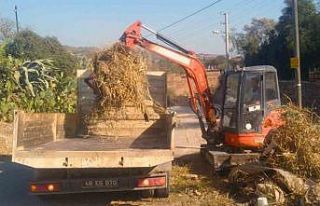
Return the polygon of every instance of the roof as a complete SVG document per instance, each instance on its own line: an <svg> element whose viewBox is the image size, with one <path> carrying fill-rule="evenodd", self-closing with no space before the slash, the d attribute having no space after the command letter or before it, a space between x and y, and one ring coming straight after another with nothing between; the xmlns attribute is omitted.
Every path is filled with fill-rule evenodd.
<svg viewBox="0 0 320 206"><path fill-rule="evenodd" d="M265 71L274 72L278 71L272 66L268 65L258 65L260 66L257 66L245 67L240 70L247 71Z"/></svg>
<svg viewBox="0 0 320 206"><path fill-rule="evenodd" d="M245 67L235 70L228 70L227 73L233 73L239 71L239 72L244 71L261 71L272 72L276 73L277 71L273 66L265 65L260 65L258 66Z"/></svg>

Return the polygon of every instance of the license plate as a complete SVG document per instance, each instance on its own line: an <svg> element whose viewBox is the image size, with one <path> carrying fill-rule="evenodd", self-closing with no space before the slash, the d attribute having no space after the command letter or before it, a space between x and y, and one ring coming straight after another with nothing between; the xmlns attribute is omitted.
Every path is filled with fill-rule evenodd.
<svg viewBox="0 0 320 206"><path fill-rule="evenodd" d="M95 179L91 180L87 180L83 181L82 186L84 188L114 188L118 187L119 183L119 180L117 179Z"/></svg>

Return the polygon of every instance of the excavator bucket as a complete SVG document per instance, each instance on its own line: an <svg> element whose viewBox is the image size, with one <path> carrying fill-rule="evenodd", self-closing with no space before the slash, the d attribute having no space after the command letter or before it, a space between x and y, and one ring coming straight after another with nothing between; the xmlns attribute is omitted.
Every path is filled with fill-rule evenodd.
<svg viewBox="0 0 320 206"><path fill-rule="evenodd" d="M130 48L131 48L135 47L138 42L136 42L142 38L141 33L141 25L142 25L140 21L137 21L128 27L120 38L119 40L124 43L124 44Z"/></svg>

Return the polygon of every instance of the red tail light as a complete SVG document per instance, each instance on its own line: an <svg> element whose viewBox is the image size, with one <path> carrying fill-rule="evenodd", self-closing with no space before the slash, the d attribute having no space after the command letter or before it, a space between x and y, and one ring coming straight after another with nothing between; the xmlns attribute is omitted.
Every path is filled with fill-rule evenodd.
<svg viewBox="0 0 320 206"><path fill-rule="evenodd" d="M34 193L51 192L58 192L62 189L61 188L60 184L56 183L47 183L43 184L30 184L30 191Z"/></svg>
<svg viewBox="0 0 320 206"><path fill-rule="evenodd" d="M138 179L137 183L137 187L148 187L161 186L165 186L166 184L166 177L164 176L162 177L156 177L144 178Z"/></svg>

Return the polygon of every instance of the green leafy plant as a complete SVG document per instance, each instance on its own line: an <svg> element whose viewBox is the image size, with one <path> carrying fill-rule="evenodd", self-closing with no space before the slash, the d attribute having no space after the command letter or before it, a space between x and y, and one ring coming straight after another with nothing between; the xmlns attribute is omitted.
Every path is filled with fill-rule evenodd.
<svg viewBox="0 0 320 206"><path fill-rule="evenodd" d="M13 121L13 109L21 109L30 112L65 112L70 113L75 112L76 98L76 84L75 79L71 76L64 74L64 71L58 68L54 67L52 61L46 59L22 62L11 57L7 57L6 61L1 61L0 64L0 113L0 121L4 121L9 122Z"/></svg>

